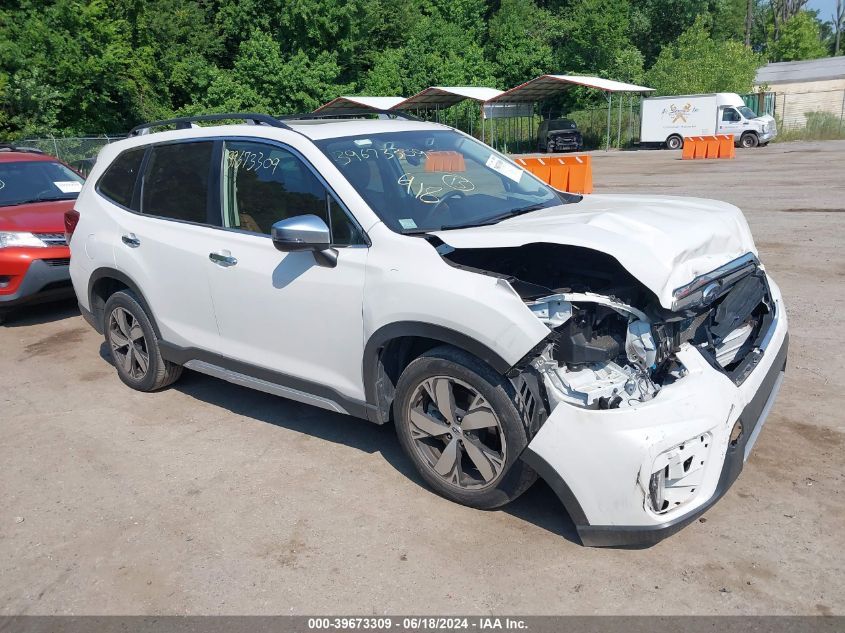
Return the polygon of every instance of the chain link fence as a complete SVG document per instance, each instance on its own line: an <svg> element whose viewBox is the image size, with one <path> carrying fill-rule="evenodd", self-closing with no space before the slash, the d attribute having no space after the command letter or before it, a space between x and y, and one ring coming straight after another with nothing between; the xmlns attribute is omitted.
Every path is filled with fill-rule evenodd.
<svg viewBox="0 0 845 633"><path fill-rule="evenodd" d="M77 137L53 137L24 139L16 143L17 146L34 148L56 157L87 175L93 165L100 150L106 144L125 138L125 135L103 135L99 136Z"/></svg>

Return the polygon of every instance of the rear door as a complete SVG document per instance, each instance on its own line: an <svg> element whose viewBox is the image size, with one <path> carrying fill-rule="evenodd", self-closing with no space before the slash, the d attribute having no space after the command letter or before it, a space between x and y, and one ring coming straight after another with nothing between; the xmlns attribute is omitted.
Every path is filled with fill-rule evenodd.
<svg viewBox="0 0 845 633"><path fill-rule="evenodd" d="M213 350L218 344L218 331L208 284L209 255L220 231L219 164L220 143L212 141L181 141L148 147L141 170L141 180L133 195L132 211L117 214L120 235L115 247L115 262L117 267L137 283L149 304L165 340L176 345Z"/></svg>
<svg viewBox="0 0 845 633"><path fill-rule="evenodd" d="M217 253L230 258L210 267L211 288L221 336L220 349L224 356L277 373L273 381L332 399L332 389L349 398L364 400L362 375L363 337L363 286L368 247L365 234L312 167L291 147L258 141L232 139L224 144L222 190L225 231L217 231L205 254ZM339 252L336 268L319 265L311 252L279 252L270 238L271 225L282 219L305 214L318 215L332 229L333 243Z"/></svg>

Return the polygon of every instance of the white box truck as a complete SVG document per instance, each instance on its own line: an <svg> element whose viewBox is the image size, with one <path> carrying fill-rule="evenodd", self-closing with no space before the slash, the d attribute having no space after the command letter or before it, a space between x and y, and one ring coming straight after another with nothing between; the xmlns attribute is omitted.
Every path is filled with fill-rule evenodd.
<svg viewBox="0 0 845 633"><path fill-rule="evenodd" d="M736 144L745 149L767 144L777 135L775 119L769 115L758 116L748 107L740 96L734 93L716 93L710 94L668 96L646 98L642 100L640 145L660 145L669 149L678 149L682 147L684 137L733 133Z"/></svg>

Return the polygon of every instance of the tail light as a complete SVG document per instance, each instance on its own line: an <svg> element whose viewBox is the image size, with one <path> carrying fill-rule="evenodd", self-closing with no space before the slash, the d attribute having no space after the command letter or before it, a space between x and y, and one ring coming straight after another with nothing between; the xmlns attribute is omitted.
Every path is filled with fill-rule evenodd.
<svg viewBox="0 0 845 633"><path fill-rule="evenodd" d="M79 212L74 209L65 212L64 216L65 236L66 243L69 245L73 234L80 218Z"/></svg>

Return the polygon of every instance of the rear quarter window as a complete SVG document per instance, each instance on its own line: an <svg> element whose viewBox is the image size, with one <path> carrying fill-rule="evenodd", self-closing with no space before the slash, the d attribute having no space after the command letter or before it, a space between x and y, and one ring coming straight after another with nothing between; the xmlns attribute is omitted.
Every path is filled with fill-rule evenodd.
<svg viewBox="0 0 845 633"><path fill-rule="evenodd" d="M98 189L101 194L110 200L126 208L132 208L132 201L138 175L145 151L145 147L141 147L128 150L120 154L112 163L98 182Z"/></svg>

